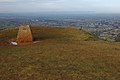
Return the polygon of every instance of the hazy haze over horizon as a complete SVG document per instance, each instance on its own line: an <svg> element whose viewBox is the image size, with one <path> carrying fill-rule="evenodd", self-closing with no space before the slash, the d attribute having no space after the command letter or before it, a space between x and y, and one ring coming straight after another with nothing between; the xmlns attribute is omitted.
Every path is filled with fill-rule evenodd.
<svg viewBox="0 0 120 80"><path fill-rule="evenodd" d="M0 0L0 13L17 13L15 12L19 13L34 12L79 12L77 13L81 12L85 12L100 13L120 13L120 9L119 11L120 5L120 0Z"/></svg>

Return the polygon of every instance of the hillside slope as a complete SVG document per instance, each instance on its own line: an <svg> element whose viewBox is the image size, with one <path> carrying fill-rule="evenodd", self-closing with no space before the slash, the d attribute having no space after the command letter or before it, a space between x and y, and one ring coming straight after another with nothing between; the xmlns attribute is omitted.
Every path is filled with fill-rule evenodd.
<svg viewBox="0 0 120 80"><path fill-rule="evenodd" d="M108 42L102 41L83 31L72 28L58 28L38 27L32 27L32 30L35 41L40 41L38 42L33 44L17 46L11 46L7 44L7 42L12 41L14 41L16 37L18 29L12 29L4 30L0 31L0 79L3 80L119 80L120 78L120 43Z"/></svg>

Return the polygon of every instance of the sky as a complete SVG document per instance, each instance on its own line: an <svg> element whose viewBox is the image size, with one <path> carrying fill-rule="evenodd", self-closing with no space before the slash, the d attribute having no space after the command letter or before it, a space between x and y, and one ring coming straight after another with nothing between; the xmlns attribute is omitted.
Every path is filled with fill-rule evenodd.
<svg viewBox="0 0 120 80"><path fill-rule="evenodd" d="M120 13L120 0L0 0L0 13L19 13L34 12L87 12L102 13Z"/></svg>

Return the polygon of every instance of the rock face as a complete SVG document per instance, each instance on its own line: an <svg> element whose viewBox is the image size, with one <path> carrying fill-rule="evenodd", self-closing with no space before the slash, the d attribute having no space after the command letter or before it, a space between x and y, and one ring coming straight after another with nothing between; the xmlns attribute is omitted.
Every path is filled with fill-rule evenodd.
<svg viewBox="0 0 120 80"><path fill-rule="evenodd" d="M28 43L33 42L33 38L30 26L28 25L24 25L26 26L20 26L19 29L16 42L19 44L20 43Z"/></svg>

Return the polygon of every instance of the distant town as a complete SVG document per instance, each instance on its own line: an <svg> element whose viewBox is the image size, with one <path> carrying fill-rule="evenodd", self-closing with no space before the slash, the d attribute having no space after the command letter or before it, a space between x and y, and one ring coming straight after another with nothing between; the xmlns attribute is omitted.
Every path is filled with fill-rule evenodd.
<svg viewBox="0 0 120 80"><path fill-rule="evenodd" d="M21 24L29 24L33 26L40 26L57 27L74 27L80 29L82 29L94 35L95 35L95 36L108 41L120 41L120 15L106 15L108 14L104 15L100 14L98 15L50 15L46 16L42 15L43 16L36 15L38 16L29 16L7 15L2 16L1 14L0 19L0 27L1 31L3 29L9 28L16 27Z"/></svg>

